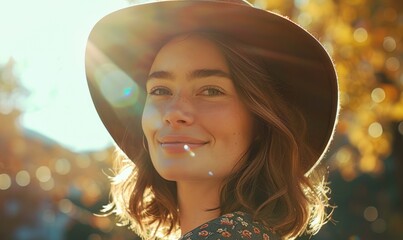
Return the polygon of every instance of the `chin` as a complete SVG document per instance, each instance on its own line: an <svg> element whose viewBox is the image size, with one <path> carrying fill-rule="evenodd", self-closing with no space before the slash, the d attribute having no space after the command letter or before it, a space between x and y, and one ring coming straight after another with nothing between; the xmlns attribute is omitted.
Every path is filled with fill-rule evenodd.
<svg viewBox="0 0 403 240"><path fill-rule="evenodd" d="M158 171L159 175L164 179L168 181L177 181L178 176L170 171Z"/></svg>
<svg viewBox="0 0 403 240"><path fill-rule="evenodd" d="M179 169L176 167L160 167L156 166L156 169L159 175L164 179L168 181L176 181L179 179L180 179L185 175L183 169Z"/></svg>
<svg viewBox="0 0 403 240"><path fill-rule="evenodd" d="M186 169L158 169L157 171L161 177L168 181L176 181L174 182L183 181L204 181L210 178L211 180L212 176L207 173L209 172L204 173L191 171L190 172L185 170Z"/></svg>

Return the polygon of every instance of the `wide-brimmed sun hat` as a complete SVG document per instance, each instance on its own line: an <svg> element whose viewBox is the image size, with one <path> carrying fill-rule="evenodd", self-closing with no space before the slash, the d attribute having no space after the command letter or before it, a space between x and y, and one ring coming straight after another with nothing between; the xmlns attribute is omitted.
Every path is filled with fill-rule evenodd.
<svg viewBox="0 0 403 240"><path fill-rule="evenodd" d="M89 36L85 59L86 73L90 91L94 104L101 119L116 143L129 157L135 157L143 146L143 133L141 127L141 119L145 96L144 86L151 65L160 48L171 38L182 33L199 31L220 33L252 47L262 56L276 76L280 76L279 81L283 85L282 94L288 102L301 112L307 123L307 134L306 143L317 153L317 157L311 161L302 163L306 173L322 158L328 147L334 132L338 111L338 89L337 78L333 63L323 46L310 34L302 28L288 19L275 13L256 8L241 0L214 1L210 0L174 0L147 3L128 7L109 14L96 23Z"/></svg>

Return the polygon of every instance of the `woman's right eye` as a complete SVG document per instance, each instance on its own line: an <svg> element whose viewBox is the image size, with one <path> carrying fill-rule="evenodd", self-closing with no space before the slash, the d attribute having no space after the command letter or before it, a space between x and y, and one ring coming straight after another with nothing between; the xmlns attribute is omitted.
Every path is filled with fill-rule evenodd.
<svg viewBox="0 0 403 240"><path fill-rule="evenodd" d="M171 95L171 91L167 88L163 87L155 87L151 89L149 93L151 95L163 96L166 95Z"/></svg>

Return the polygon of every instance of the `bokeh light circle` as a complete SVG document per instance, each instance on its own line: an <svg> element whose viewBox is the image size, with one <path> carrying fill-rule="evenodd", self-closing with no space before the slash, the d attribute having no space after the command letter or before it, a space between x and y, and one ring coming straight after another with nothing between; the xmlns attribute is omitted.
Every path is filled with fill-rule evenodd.
<svg viewBox="0 0 403 240"><path fill-rule="evenodd" d="M38 180L39 181L43 183L49 181L51 178L51 173L50 169L46 166L40 166L36 171L36 176Z"/></svg>
<svg viewBox="0 0 403 240"><path fill-rule="evenodd" d="M23 170L19 171L16 175L16 182L19 186L24 187L30 184L31 178L29 172L25 170Z"/></svg>
<svg viewBox="0 0 403 240"><path fill-rule="evenodd" d="M354 40L358 42L358 43L362 43L366 41L368 37L368 33L367 33L366 29L362 28L357 28L354 32L353 34Z"/></svg>
<svg viewBox="0 0 403 240"><path fill-rule="evenodd" d="M60 158L56 160L55 165L55 170L58 174L63 175L64 175L68 174L71 170L71 165L69 160L65 158Z"/></svg>
<svg viewBox="0 0 403 240"><path fill-rule="evenodd" d="M363 213L364 217L367 221L371 222L375 221L378 217L378 212L377 208L374 207L374 206L370 206L366 208Z"/></svg>
<svg viewBox="0 0 403 240"><path fill-rule="evenodd" d="M59 209L62 213L69 214L73 211L73 203L68 199L63 199L59 201L58 206Z"/></svg>
<svg viewBox="0 0 403 240"><path fill-rule="evenodd" d="M386 68L390 71L397 71L400 67L400 61L395 57L391 57L387 59L385 63Z"/></svg>
<svg viewBox="0 0 403 240"><path fill-rule="evenodd" d="M382 125L378 122L374 122L371 124L370 125L368 129L368 132L371 137L376 138L380 137L383 133L383 129Z"/></svg>
<svg viewBox="0 0 403 240"><path fill-rule="evenodd" d="M398 131L402 136L403 134L403 121L399 123L398 126Z"/></svg>
<svg viewBox="0 0 403 240"><path fill-rule="evenodd" d="M394 38L390 37L385 37L383 42L383 46L385 50L389 52L393 52L396 48L396 42Z"/></svg>
<svg viewBox="0 0 403 240"><path fill-rule="evenodd" d="M386 95L385 91L381 88L375 88L371 93L371 97L373 101L377 103L381 103L385 99Z"/></svg>
<svg viewBox="0 0 403 240"><path fill-rule="evenodd" d="M376 233L380 233L378 234L385 232L387 225L385 220L383 219L378 219L372 223L371 226L372 231Z"/></svg>
<svg viewBox="0 0 403 240"><path fill-rule="evenodd" d="M40 187L45 191L49 191L53 189L55 185L53 177L52 179L51 177L48 181L44 182L40 182Z"/></svg>
<svg viewBox="0 0 403 240"><path fill-rule="evenodd" d="M11 179L9 175L4 173L2 174L0 174L0 190L6 190L10 188L11 186Z"/></svg>

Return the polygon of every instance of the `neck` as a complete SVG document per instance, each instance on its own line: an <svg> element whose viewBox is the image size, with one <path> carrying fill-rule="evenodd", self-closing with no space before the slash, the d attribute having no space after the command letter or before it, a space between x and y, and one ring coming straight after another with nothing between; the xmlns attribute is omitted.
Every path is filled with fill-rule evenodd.
<svg viewBox="0 0 403 240"><path fill-rule="evenodd" d="M178 193L178 197L180 220L180 226L182 235L190 231L204 223L219 217L220 213L220 209L218 208L220 204L219 197L220 193L219 184L215 183L211 184L205 182L202 184L199 182L178 182L177 185Z"/></svg>

